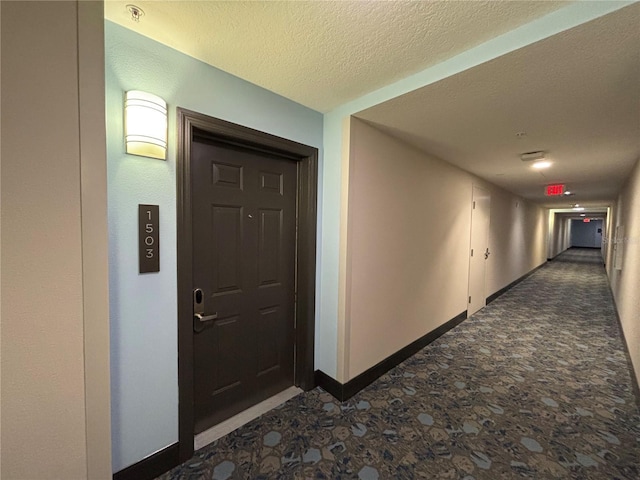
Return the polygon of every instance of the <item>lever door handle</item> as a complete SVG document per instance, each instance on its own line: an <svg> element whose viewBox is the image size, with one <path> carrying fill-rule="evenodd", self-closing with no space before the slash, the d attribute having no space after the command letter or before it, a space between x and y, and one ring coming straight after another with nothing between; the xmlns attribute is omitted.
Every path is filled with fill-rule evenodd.
<svg viewBox="0 0 640 480"><path fill-rule="evenodd" d="M488 258L490 254L489 249L487 248L484 255L485 260L488 259Z"/></svg>
<svg viewBox="0 0 640 480"><path fill-rule="evenodd" d="M195 313L194 316L201 322L205 322L217 319L219 314L215 313L210 315L206 315L206 316L199 313Z"/></svg>

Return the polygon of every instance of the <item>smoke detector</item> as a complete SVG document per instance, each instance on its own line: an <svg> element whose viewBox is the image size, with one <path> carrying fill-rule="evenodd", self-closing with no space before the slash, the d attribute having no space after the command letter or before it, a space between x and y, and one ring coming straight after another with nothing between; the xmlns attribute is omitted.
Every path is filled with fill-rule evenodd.
<svg viewBox="0 0 640 480"><path fill-rule="evenodd" d="M522 161L526 162L538 160L546 158L545 157L545 152L543 151L533 151L531 152L526 152L521 154L520 157Z"/></svg>
<svg viewBox="0 0 640 480"><path fill-rule="evenodd" d="M145 13L141 8L137 6L132 4L128 4L126 7L131 16L131 20L137 22L135 23L139 23L141 18L143 17Z"/></svg>

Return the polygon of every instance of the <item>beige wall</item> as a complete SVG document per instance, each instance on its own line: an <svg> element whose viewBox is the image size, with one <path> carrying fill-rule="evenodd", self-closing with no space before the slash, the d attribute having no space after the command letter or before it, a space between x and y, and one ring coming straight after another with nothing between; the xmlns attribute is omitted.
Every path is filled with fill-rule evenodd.
<svg viewBox="0 0 640 480"><path fill-rule="evenodd" d="M7 480L110 478L108 323L106 276L106 192L104 126L104 56L101 2L1 2L2 77L2 208L2 323L1 474ZM78 16L88 23L78 30Z"/></svg>
<svg viewBox="0 0 640 480"><path fill-rule="evenodd" d="M486 282L487 296L501 289L546 261L548 231L547 210L524 200L493 185L491 192L492 196L491 206L490 251Z"/></svg>
<svg viewBox="0 0 640 480"><path fill-rule="evenodd" d="M609 274L610 284L613 279L611 276L611 265L613 261L614 246L612 242L615 234L616 216L617 207L615 202L607 208L606 226L604 239L605 249L605 255L604 259L607 272Z"/></svg>
<svg viewBox="0 0 640 480"><path fill-rule="evenodd" d="M638 160L630 176L620 193L615 210L616 211L608 237L610 240L615 234L615 226L624 225L624 238L622 242L623 254L623 261L622 270L615 270L612 260L608 263L607 268L618 311L637 379L640 383L640 238L640 160Z"/></svg>
<svg viewBox="0 0 640 480"><path fill-rule="evenodd" d="M112 468L111 455L111 420L109 297L107 203L107 173L106 150L105 105L104 9L102 1L78 1L78 93L80 128L80 186L81 190L84 346L87 470L89 479L111 479Z"/></svg>
<svg viewBox="0 0 640 480"><path fill-rule="evenodd" d="M490 255L487 273L487 297L547 260L547 221L544 209L532 205L447 163L431 157L354 118L351 123L351 147L349 164L345 310L346 343L344 363L348 373L346 382L467 309L472 184L477 184L491 191Z"/></svg>
<svg viewBox="0 0 640 480"><path fill-rule="evenodd" d="M552 259L570 247L570 227L571 223L570 219L556 213L551 212L549 215L549 229L550 233L549 238L548 258Z"/></svg>

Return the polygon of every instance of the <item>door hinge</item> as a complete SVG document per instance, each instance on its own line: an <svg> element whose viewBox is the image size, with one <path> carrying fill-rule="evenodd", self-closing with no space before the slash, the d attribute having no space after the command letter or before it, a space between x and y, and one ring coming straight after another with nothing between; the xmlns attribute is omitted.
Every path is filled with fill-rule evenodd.
<svg viewBox="0 0 640 480"><path fill-rule="evenodd" d="M473 209L477 208L476 207L476 203L477 202L473 201Z"/></svg>
<svg viewBox="0 0 640 480"><path fill-rule="evenodd" d="M471 296L469 296L468 298L468 302L470 305L471 301Z"/></svg>
<svg viewBox="0 0 640 480"><path fill-rule="evenodd" d="M472 248L471 250L471 257L473 257L473 253L474 251Z"/></svg>

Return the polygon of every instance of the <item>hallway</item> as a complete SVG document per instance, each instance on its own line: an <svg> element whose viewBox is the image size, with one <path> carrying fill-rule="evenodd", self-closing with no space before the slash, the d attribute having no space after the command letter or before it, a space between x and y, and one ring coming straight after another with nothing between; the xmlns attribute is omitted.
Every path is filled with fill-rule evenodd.
<svg viewBox="0 0 640 480"><path fill-rule="evenodd" d="M490 479L525 478L636 479L640 477L640 417L638 407L640 399L634 398L627 355L622 343L609 288L598 250L570 249L546 265L498 299L343 404L318 388L294 399L196 453L193 459L159 478L165 479L226 478L359 478L364 480L402 478Z"/></svg>

